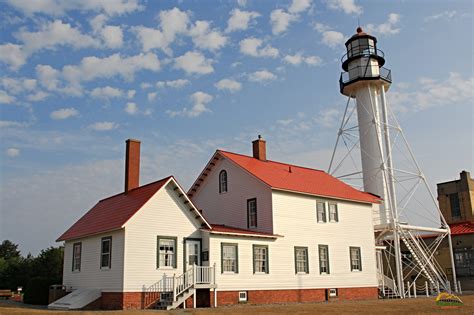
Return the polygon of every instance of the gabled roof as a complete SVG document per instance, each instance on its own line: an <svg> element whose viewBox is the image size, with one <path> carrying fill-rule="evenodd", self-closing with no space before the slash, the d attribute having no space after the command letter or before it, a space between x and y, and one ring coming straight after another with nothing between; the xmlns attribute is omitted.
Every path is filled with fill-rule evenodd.
<svg viewBox="0 0 474 315"><path fill-rule="evenodd" d="M203 228L200 230L208 232L212 234L222 234L226 235L245 236L253 237L270 238L274 238L283 237L280 235L270 233L254 231L250 230L233 227L219 224L211 224L211 229L207 228Z"/></svg>
<svg viewBox="0 0 474 315"><path fill-rule="evenodd" d="M198 189L203 179L212 168L219 156L225 157L273 189L339 199L368 203L380 203L381 199L374 195L358 190L323 171L269 160L264 161L248 156L220 150L217 150L215 154L204 170L189 191L188 195L192 196Z"/></svg>
<svg viewBox="0 0 474 315"><path fill-rule="evenodd" d="M139 187L131 190L127 193L121 193L101 200L56 240L62 241L80 238L123 228L128 221L142 208L145 203L163 187L172 181L176 184L175 190L181 190L180 197L184 197L185 203L190 205L190 208L196 212L197 218L201 218L204 223L209 226L207 222L186 196L179 185L172 176L162 179Z"/></svg>

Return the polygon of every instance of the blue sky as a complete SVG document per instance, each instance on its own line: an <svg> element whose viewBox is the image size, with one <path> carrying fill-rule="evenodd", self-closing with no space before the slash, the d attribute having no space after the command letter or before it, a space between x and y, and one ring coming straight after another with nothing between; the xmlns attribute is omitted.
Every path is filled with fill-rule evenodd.
<svg viewBox="0 0 474 315"><path fill-rule="evenodd" d="M376 36L386 55L386 67L391 68L394 83L388 93L389 100L432 186L437 182L454 179L462 169L473 170L473 3L469 1L361 1L354 0L246 1L149 1L127 0L105 1L0 1L0 118L1 198L0 237L19 243L24 253L37 251L54 243L56 238L99 199L123 190L124 139L137 138L142 141L142 184L173 174L187 189L217 147L246 154L251 150L250 142L260 133L268 141L268 158L326 170L346 100L339 92L340 58L344 53L344 41L354 33L359 19L364 30Z"/></svg>

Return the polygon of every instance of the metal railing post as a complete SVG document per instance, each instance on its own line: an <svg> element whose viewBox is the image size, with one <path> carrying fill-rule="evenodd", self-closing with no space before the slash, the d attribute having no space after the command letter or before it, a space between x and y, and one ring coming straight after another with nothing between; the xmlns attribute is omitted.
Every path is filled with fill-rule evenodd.
<svg viewBox="0 0 474 315"><path fill-rule="evenodd" d="M411 298L410 283L411 282L407 281L408 296L410 298Z"/></svg>
<svg viewBox="0 0 474 315"><path fill-rule="evenodd" d="M462 294L461 282L459 280L458 282L458 286L457 287L459 295L460 294Z"/></svg>
<svg viewBox="0 0 474 315"><path fill-rule="evenodd" d="M426 297L429 297L429 292L428 283L429 282L425 281L426 295Z"/></svg>
<svg viewBox="0 0 474 315"><path fill-rule="evenodd" d="M413 288L414 298L418 298L417 297L416 282L413 282Z"/></svg>
<svg viewBox="0 0 474 315"><path fill-rule="evenodd" d="M197 275L196 273L197 267L196 269L196 264L193 264L193 276L192 285L193 285L198 282L195 280L197 279Z"/></svg>

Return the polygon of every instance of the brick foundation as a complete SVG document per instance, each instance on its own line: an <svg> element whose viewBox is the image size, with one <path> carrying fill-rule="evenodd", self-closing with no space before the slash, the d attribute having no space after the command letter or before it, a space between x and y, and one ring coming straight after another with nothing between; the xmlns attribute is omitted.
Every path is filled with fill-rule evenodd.
<svg viewBox="0 0 474 315"><path fill-rule="evenodd" d="M247 304L266 304L289 303L322 302L328 300L326 289L304 289L296 290L251 290L247 291ZM96 301L94 306L101 305L102 309L118 310L135 309L143 309L143 292L103 292L100 300L100 304ZM361 288L338 288L338 298L329 298L332 300L357 300L378 299L378 289L375 287L363 287ZM239 304L239 291L217 291L217 300L218 306L233 305ZM197 297L197 307L208 307L214 305L214 290L209 291L199 289ZM193 308L193 298L191 297L186 300L186 308Z"/></svg>

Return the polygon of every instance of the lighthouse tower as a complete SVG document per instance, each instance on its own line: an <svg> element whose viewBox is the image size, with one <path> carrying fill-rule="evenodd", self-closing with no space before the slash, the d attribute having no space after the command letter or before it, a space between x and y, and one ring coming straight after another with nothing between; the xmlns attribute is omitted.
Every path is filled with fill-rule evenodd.
<svg viewBox="0 0 474 315"><path fill-rule="evenodd" d="M347 52L342 58L342 71L339 82L341 94L348 96L348 100L329 168L329 173L339 178L344 179L355 174L362 175L363 190L381 197L381 204L373 207L373 218L376 244L379 287L383 296L388 290L401 298L408 296L422 284L429 285L432 291L451 291L452 284L457 292L457 286L449 227L439 210L437 203L396 119L391 111L389 116L386 94L392 82L391 70L383 67L385 63L385 55L377 46L377 39L358 27L355 34L345 42ZM417 226L406 220L408 209L420 218L420 206L409 209L408 203L420 185L424 185L437 211L433 211L440 221L439 225L434 227ZM394 144L391 140L390 132L396 133L403 140L413 164L414 171L404 171L394 167L392 151ZM436 260L435 254L439 245L444 238L448 239L451 255L452 277L448 278ZM339 176L335 174L342 164L351 153L358 143L360 150L361 171ZM397 203L396 185L408 177L413 177L418 183ZM333 169L338 143L342 137L348 151L337 167ZM358 141L350 150L343 135L354 137L355 127L358 127ZM426 233L436 234L436 240L428 246L423 239ZM346 127L354 112L357 112L357 126L353 127ZM349 109L350 101L355 99L355 106L351 112ZM403 172L403 179L394 172ZM405 253L402 260L401 250Z"/></svg>

